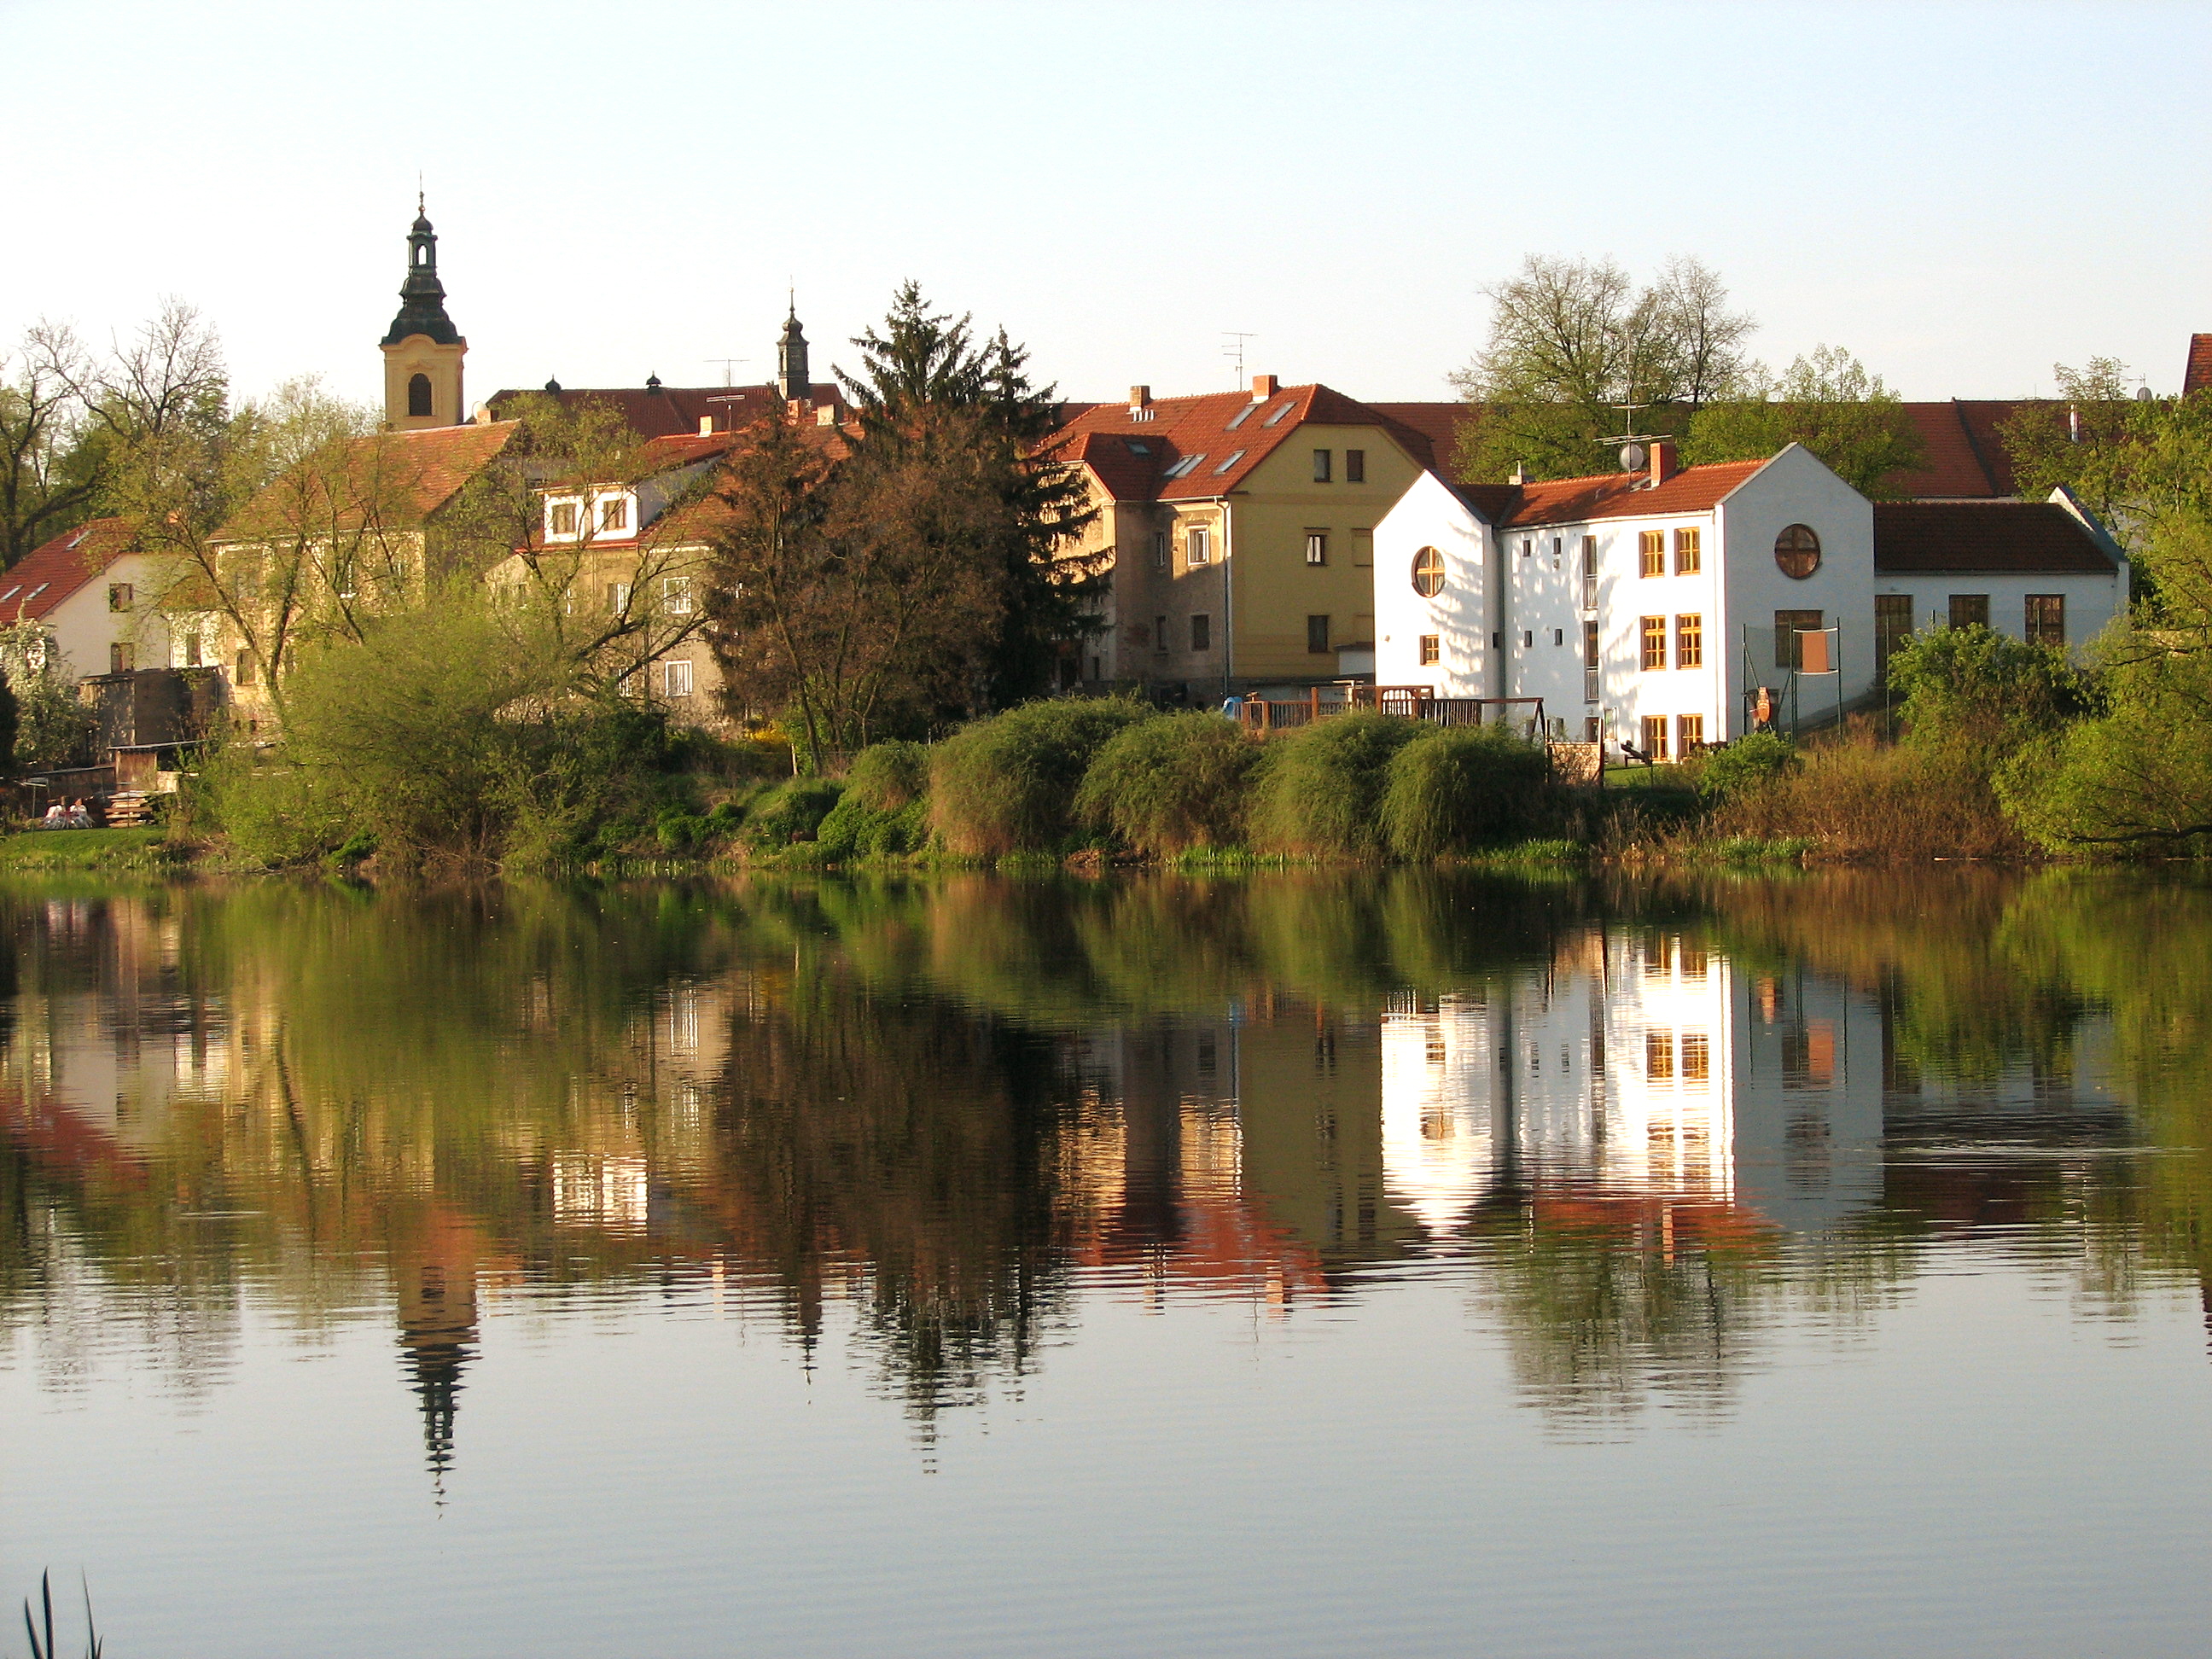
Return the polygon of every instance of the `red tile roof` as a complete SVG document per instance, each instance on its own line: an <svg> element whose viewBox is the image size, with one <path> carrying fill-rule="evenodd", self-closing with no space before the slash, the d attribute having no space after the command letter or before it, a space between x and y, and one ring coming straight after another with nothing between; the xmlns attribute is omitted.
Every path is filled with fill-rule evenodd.
<svg viewBox="0 0 2212 1659"><path fill-rule="evenodd" d="M1645 486L1646 473L1616 472L1584 477L1529 483L1522 486L1500 527L1517 528L1619 518L1686 514L1708 511L1768 463L1763 459L1698 465L1680 470L1655 488Z"/></svg>
<svg viewBox="0 0 2212 1659"><path fill-rule="evenodd" d="M1158 399L1146 405L1145 419L1133 421L1127 403L1068 406L1082 410L1054 435L1068 457L1089 465L1116 500L1204 500L1238 489L1258 466L1301 427L1357 425L1383 428L1422 466L1433 466L1432 445L1425 434L1322 385L1283 387L1261 403L1243 392ZM1172 478L1168 472L1195 458L1198 462Z"/></svg>
<svg viewBox="0 0 2212 1659"><path fill-rule="evenodd" d="M533 394L526 390L509 389L494 392L487 405L494 419L511 419L520 400L532 395L551 396L564 410L594 402L617 408L638 435L647 438L697 435L702 419L711 419L717 431L744 427L783 400L774 385L755 386L692 388L563 388L557 392ZM809 397L813 406L846 406L842 392L835 385L817 384Z"/></svg>
<svg viewBox="0 0 2212 1659"><path fill-rule="evenodd" d="M2007 501L1877 501L1874 505L1875 567L1879 573L1948 572L2112 574L2118 567L2091 530L2056 502Z"/></svg>
<svg viewBox="0 0 2212 1659"><path fill-rule="evenodd" d="M334 514L344 527L356 528L376 518L397 526L417 525L453 497L472 477L502 452L519 430L515 422L495 422L380 433L351 441L347 446L343 480L324 474L310 462L300 472L263 489L218 535L218 540L237 540L293 532L300 514L299 486L303 477L319 495L338 483L346 495ZM329 505L319 504L313 515L319 520L332 515Z"/></svg>
<svg viewBox="0 0 2212 1659"><path fill-rule="evenodd" d="M2016 495L2019 488L1999 428L2021 410L2051 400L1953 400L1904 404L1927 449L1929 461L1925 468L1900 476L1895 482L1904 496L1913 499L1988 499Z"/></svg>
<svg viewBox="0 0 2212 1659"><path fill-rule="evenodd" d="M56 537L29 553L0 577L0 624L42 618L91 580L118 556L131 550L131 532L125 520L117 518L98 519Z"/></svg>
<svg viewBox="0 0 2212 1659"><path fill-rule="evenodd" d="M2182 393L2185 398L2212 386L2212 334L2192 333L2185 368Z"/></svg>
<svg viewBox="0 0 2212 1659"><path fill-rule="evenodd" d="M1420 434L1430 444L1431 455L1431 470L1445 477L1455 476L1454 464L1460 428L1466 419L1467 405L1461 401L1370 403L1367 406L1390 422Z"/></svg>

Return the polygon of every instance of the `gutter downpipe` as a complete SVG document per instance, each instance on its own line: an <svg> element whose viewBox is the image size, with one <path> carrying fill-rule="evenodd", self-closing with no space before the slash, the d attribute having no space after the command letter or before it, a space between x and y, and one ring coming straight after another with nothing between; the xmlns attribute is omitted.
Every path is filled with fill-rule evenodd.
<svg viewBox="0 0 2212 1659"><path fill-rule="evenodd" d="M1223 562L1224 600L1224 665L1223 698L1225 702L1232 695L1235 632L1232 564L1233 557L1232 504L1225 495L1222 499L1222 514L1224 552Z"/></svg>

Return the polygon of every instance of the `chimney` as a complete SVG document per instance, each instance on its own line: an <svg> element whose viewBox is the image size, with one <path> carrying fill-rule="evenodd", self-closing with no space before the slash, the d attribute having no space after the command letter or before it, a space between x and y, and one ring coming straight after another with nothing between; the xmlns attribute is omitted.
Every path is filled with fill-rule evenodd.
<svg viewBox="0 0 2212 1659"><path fill-rule="evenodd" d="M1650 453L1650 487L1656 488L1678 471L1676 446L1672 439L1660 438L1651 443Z"/></svg>
<svg viewBox="0 0 2212 1659"><path fill-rule="evenodd" d="M1133 413L1148 407L1152 402L1149 385L1136 385L1130 388L1129 406Z"/></svg>
<svg viewBox="0 0 2212 1659"><path fill-rule="evenodd" d="M1509 477L1508 483L1516 486L1523 485L1529 482L1528 468L1526 462L1517 462L1512 472Z"/></svg>
<svg viewBox="0 0 2212 1659"><path fill-rule="evenodd" d="M1279 382L1276 376L1270 374L1255 376L1252 380L1252 397L1255 403L1265 402L1276 394L1279 389Z"/></svg>

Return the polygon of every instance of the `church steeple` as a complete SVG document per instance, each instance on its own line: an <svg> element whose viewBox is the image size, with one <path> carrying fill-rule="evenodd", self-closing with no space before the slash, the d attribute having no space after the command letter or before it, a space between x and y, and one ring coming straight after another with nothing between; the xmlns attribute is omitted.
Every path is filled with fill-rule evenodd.
<svg viewBox="0 0 2212 1659"><path fill-rule="evenodd" d="M400 293L401 306L380 345L386 359L386 422L395 429L407 429L458 424L466 417L462 398L462 360L467 347L445 309L445 292L437 270L435 234L418 191L418 214L409 232L408 269Z"/></svg>
<svg viewBox="0 0 2212 1659"><path fill-rule="evenodd" d="M787 399L811 400L811 386L809 376L808 348L801 324L795 316L795 293L790 299L788 314L777 346L777 384L781 396Z"/></svg>

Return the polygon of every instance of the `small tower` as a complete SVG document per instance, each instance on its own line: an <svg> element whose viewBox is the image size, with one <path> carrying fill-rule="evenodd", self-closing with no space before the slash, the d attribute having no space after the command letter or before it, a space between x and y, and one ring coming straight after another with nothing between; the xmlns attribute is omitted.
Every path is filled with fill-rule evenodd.
<svg viewBox="0 0 2212 1659"><path fill-rule="evenodd" d="M777 345L777 384L781 396L787 400L811 401L811 386L809 375L808 349L801 324L795 316L795 295Z"/></svg>
<svg viewBox="0 0 2212 1659"><path fill-rule="evenodd" d="M400 430L458 425L466 419L463 394L463 359L468 348L445 310L445 293L436 270L436 237L418 196L418 213L409 234L409 268L400 292L402 305L380 345L386 359L386 421L390 428Z"/></svg>

